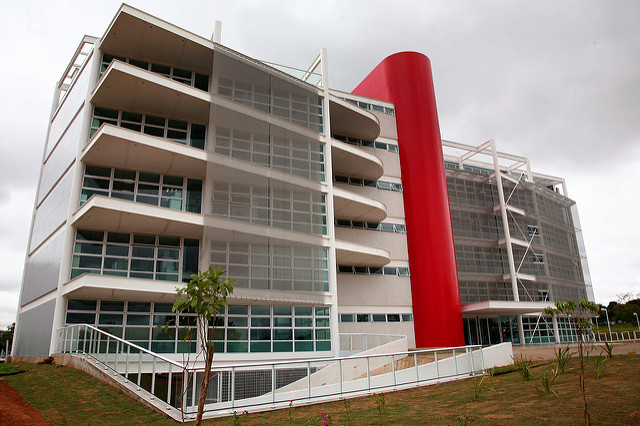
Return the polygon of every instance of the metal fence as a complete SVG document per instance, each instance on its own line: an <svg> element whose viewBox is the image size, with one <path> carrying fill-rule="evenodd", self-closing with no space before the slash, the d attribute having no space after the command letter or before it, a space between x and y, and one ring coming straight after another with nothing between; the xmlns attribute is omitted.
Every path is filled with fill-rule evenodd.
<svg viewBox="0 0 640 426"><path fill-rule="evenodd" d="M383 345L402 339L406 339L406 335L378 334L356 333L340 333L340 351L351 352L355 352L364 351Z"/></svg>
<svg viewBox="0 0 640 426"><path fill-rule="evenodd" d="M640 340L640 331L623 331L621 332L614 332L596 333L592 333L591 337L593 341L600 342L617 342L635 340Z"/></svg>
<svg viewBox="0 0 640 426"><path fill-rule="evenodd" d="M404 388L454 379L477 374L484 370L484 360L481 346L461 347L336 358L214 366L211 371L210 384L206 399L205 416L212 417L231 414L235 411L254 411L318 401L334 400L343 397ZM165 405L165 412L177 420L192 420L196 415L200 385L204 369L179 363L88 325L82 324L58 328L57 352L77 354L91 360L116 378L117 382L137 392L146 400Z"/></svg>

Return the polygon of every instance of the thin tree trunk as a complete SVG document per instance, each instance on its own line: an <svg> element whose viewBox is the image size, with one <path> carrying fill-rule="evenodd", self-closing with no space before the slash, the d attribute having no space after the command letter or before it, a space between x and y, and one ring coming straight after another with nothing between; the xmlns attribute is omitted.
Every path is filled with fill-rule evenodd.
<svg viewBox="0 0 640 426"><path fill-rule="evenodd" d="M583 401L584 414L585 424L589 426L591 425L590 416L588 410L586 396L585 384L584 377L584 364L583 349L582 330L582 326L580 326L578 331L579 333L578 337L579 341L579 349L580 369L580 373L579 377L580 381L580 387L582 395Z"/></svg>
<svg viewBox="0 0 640 426"><path fill-rule="evenodd" d="M198 403L198 408L196 422L196 426L200 426L202 421L203 414L206 397L208 390L210 378L210 373L214 352L214 346L210 346L206 345L206 360L205 365L204 376L200 388L200 393Z"/></svg>

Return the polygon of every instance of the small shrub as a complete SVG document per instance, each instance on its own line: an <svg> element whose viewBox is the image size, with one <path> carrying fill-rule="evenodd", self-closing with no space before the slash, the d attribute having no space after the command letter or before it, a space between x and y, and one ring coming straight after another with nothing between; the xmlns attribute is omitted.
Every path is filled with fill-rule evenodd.
<svg viewBox="0 0 640 426"><path fill-rule="evenodd" d="M235 426L240 426L241 424L240 420L241 416L245 416L249 414L247 410L244 411L240 414L242 415L238 415L237 411L234 411L233 414L232 425Z"/></svg>
<svg viewBox="0 0 640 426"><path fill-rule="evenodd" d="M478 378L479 379L475 381L474 386L474 397L475 399L479 399L484 389L487 385L487 375L482 375L482 376Z"/></svg>
<svg viewBox="0 0 640 426"><path fill-rule="evenodd" d="M344 399L343 404L346 411L347 422L347 426L351 426L350 414L351 412L351 401L348 399Z"/></svg>
<svg viewBox="0 0 640 426"><path fill-rule="evenodd" d="M605 345L601 347L603 351L607 354L607 358L610 359L613 357L613 352L612 354L613 348L613 344L605 341L604 344Z"/></svg>
<svg viewBox="0 0 640 426"><path fill-rule="evenodd" d="M564 371L567 365L574 353L569 351L569 347L568 346L564 348L553 349L555 354L558 372L560 374L564 373Z"/></svg>
<svg viewBox="0 0 640 426"><path fill-rule="evenodd" d="M602 353L601 351L601 356L597 357L594 361L594 368L595 376L598 380L599 379L603 372L606 366L606 362L608 358L602 357Z"/></svg>
<svg viewBox="0 0 640 426"><path fill-rule="evenodd" d="M512 358L517 369L520 374L525 381L529 381L532 375L532 358L526 358L521 355L518 359Z"/></svg>
<svg viewBox="0 0 640 426"><path fill-rule="evenodd" d="M289 407L288 406L289 424L292 425L293 425L293 415L292 417L293 409L293 400L290 400Z"/></svg>
<svg viewBox="0 0 640 426"><path fill-rule="evenodd" d="M375 400L377 407L378 412L380 417L382 421L384 421L385 411L385 406L386 404L385 397L384 393L380 392L382 393L376 394L374 392L373 396Z"/></svg>
<svg viewBox="0 0 640 426"><path fill-rule="evenodd" d="M489 381L488 386L490 390L495 392L495 384L493 378L494 378L494 374L495 372L493 368L489 368L491 369L486 370L486 374L489 378Z"/></svg>
<svg viewBox="0 0 640 426"><path fill-rule="evenodd" d="M321 412L319 417L313 420L309 420L308 419L307 424L311 426L314 425L331 426L332 424L332 420L330 415L323 412Z"/></svg>
<svg viewBox="0 0 640 426"><path fill-rule="evenodd" d="M556 369L551 369L546 371L541 378L542 386L546 393L553 393L557 398L558 396L553 388L555 385L558 374L558 367L554 368Z"/></svg>
<svg viewBox="0 0 640 426"><path fill-rule="evenodd" d="M465 426L473 423L473 420L468 417L465 415L458 417L458 420L457 418L459 425Z"/></svg>

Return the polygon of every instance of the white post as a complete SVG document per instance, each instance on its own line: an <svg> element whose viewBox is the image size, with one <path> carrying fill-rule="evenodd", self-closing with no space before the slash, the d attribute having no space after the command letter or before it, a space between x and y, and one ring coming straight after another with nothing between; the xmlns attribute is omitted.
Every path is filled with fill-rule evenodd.
<svg viewBox="0 0 640 426"><path fill-rule="evenodd" d="M222 21L215 21L214 28L214 32L212 36L212 41L218 44L221 44Z"/></svg>
<svg viewBox="0 0 640 426"><path fill-rule="evenodd" d="M170 409L171 407L170 403L171 399L172 381L172 365L170 362L169 366L167 384L168 384L167 388L167 400L166 398L167 405L167 409Z"/></svg>
<svg viewBox="0 0 640 426"><path fill-rule="evenodd" d="M556 315L554 314L552 318L554 331L556 343L561 343L560 340L560 336L558 323Z"/></svg>
<svg viewBox="0 0 640 426"><path fill-rule="evenodd" d="M638 329L640 332L640 320L638 318L638 314L635 312L633 313L636 318L636 320L638 325Z"/></svg>
<svg viewBox="0 0 640 426"><path fill-rule="evenodd" d="M604 308L606 315L607 323L609 334L610 339L612 339L611 329L610 327L610 323L609 319L608 312L607 308Z"/></svg>

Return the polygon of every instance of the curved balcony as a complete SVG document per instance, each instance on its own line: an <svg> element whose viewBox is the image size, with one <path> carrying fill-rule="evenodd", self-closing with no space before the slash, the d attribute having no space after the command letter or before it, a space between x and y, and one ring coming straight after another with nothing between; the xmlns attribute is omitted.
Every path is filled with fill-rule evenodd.
<svg viewBox="0 0 640 426"><path fill-rule="evenodd" d="M382 161L377 157L349 144L332 139L332 148L331 153L333 174L338 175L361 178L368 180L377 180L384 174L384 169Z"/></svg>
<svg viewBox="0 0 640 426"><path fill-rule="evenodd" d="M140 57L140 52L144 52L144 59L207 73L211 72L213 61L213 42L127 5L123 5L105 33L100 46L102 52L120 56L136 58Z"/></svg>
<svg viewBox="0 0 640 426"><path fill-rule="evenodd" d="M143 170L151 172L181 176L197 177L202 179L206 176L207 152L163 139L108 124L104 124L84 149L81 158L85 164L134 170Z"/></svg>
<svg viewBox="0 0 640 426"><path fill-rule="evenodd" d="M128 111L143 111L147 113L179 119L204 123L208 122L211 99L210 94L126 63L114 60L100 80L92 95L91 104Z"/></svg>
<svg viewBox="0 0 640 426"><path fill-rule="evenodd" d="M387 216L387 210L385 205L380 202L354 193L343 189L334 187L334 214L337 219L344 219L378 223L384 220Z"/></svg>
<svg viewBox="0 0 640 426"><path fill-rule="evenodd" d="M132 232L165 235L177 235L189 238L201 238L203 232L204 222L203 216L199 214L186 212L129 201L94 195L73 214L72 224L75 228L109 230L116 232Z"/></svg>
<svg viewBox="0 0 640 426"><path fill-rule="evenodd" d="M83 274L65 283L63 287L63 295L73 298L88 298L92 299L111 298L122 299L163 301L174 302L177 282L155 280L125 277L121 277L109 275Z"/></svg>
<svg viewBox="0 0 640 426"><path fill-rule="evenodd" d="M380 134L380 124L378 118L372 113L356 106L334 95L330 95L330 112L331 128L333 133L374 141Z"/></svg>
<svg viewBox="0 0 640 426"><path fill-rule="evenodd" d="M389 252L383 249L367 246L340 240L336 240L336 253L337 263L341 265L366 266L381 267L389 263L391 260Z"/></svg>

